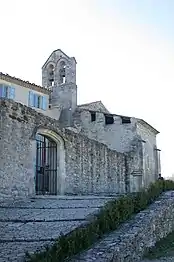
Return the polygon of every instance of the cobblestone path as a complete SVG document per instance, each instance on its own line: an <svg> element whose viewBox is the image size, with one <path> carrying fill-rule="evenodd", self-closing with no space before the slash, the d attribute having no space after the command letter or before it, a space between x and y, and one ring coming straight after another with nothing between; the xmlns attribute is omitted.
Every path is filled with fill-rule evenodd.
<svg viewBox="0 0 174 262"><path fill-rule="evenodd" d="M46 244L51 245L56 238L62 233L65 234L77 227L86 221L88 216L103 206L111 197L86 196L82 197L71 196L65 197L38 197L25 200L0 200L0 262L15 261L22 262L26 251L32 252L42 248Z"/></svg>

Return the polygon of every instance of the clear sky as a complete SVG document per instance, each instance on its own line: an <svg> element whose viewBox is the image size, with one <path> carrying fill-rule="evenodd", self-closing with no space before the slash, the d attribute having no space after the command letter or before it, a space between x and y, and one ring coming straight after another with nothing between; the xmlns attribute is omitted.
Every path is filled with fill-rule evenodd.
<svg viewBox="0 0 174 262"><path fill-rule="evenodd" d="M158 146L161 150L162 169L163 175L170 176L174 171L173 161L174 141L174 120L173 116L174 106L174 30L174 0L169 0L0 0L0 23L1 27L0 48L0 71L41 85L41 67L53 50L60 48L68 55L76 57L77 64L78 104L97 100L101 100L112 113L121 114L142 118L161 132L158 139Z"/></svg>

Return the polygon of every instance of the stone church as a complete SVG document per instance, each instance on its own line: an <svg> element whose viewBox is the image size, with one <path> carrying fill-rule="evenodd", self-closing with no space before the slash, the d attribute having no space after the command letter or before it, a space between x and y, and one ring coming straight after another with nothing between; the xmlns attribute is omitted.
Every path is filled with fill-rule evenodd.
<svg viewBox="0 0 174 262"><path fill-rule="evenodd" d="M13 196L54 195L111 195L119 193L134 192L139 190L157 179L160 172L160 151L157 147L156 137L159 132L153 127L143 120L133 117L111 114L101 101L97 101L77 106L76 63L75 57L70 57L59 49L52 52L42 68L42 87L6 74L0 73L0 192L1 197Z"/></svg>

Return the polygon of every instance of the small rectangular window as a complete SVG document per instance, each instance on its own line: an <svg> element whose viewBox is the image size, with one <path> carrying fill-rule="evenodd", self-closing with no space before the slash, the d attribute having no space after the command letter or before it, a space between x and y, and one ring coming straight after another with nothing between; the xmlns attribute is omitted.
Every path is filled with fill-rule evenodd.
<svg viewBox="0 0 174 262"><path fill-rule="evenodd" d="M32 107L39 108L45 110L47 110L47 97L39 95L30 91L29 94L29 100L28 105Z"/></svg>
<svg viewBox="0 0 174 262"><path fill-rule="evenodd" d="M105 123L106 125L113 124L114 123L114 119L112 115L105 115Z"/></svg>
<svg viewBox="0 0 174 262"><path fill-rule="evenodd" d="M4 98L8 98L8 86L6 86L2 84L0 86L0 97Z"/></svg>
<svg viewBox="0 0 174 262"><path fill-rule="evenodd" d="M8 98L8 86L3 85L2 96L2 97L7 98Z"/></svg>
<svg viewBox="0 0 174 262"><path fill-rule="evenodd" d="M44 95L42 98L42 108L43 110L47 110L47 99Z"/></svg>
<svg viewBox="0 0 174 262"><path fill-rule="evenodd" d="M42 110L42 96L39 96L38 94L37 103L37 108L41 108Z"/></svg>
<svg viewBox="0 0 174 262"><path fill-rule="evenodd" d="M28 102L29 106L32 106L33 108L34 104L34 93L31 91L29 91L29 101Z"/></svg>
<svg viewBox="0 0 174 262"><path fill-rule="evenodd" d="M39 108L40 108L41 103L41 99L39 95L38 94L34 94L34 107Z"/></svg>
<svg viewBox="0 0 174 262"><path fill-rule="evenodd" d="M37 107L38 102L38 98L37 94L34 94L34 107L38 108Z"/></svg>
<svg viewBox="0 0 174 262"><path fill-rule="evenodd" d="M131 121L130 117L121 117L122 119L122 124L127 124L131 123Z"/></svg>
<svg viewBox="0 0 174 262"><path fill-rule="evenodd" d="M97 121L96 120L96 112L91 112L91 122Z"/></svg>
<svg viewBox="0 0 174 262"><path fill-rule="evenodd" d="M8 98L13 99L15 98L15 88L13 87L9 87Z"/></svg>
<svg viewBox="0 0 174 262"><path fill-rule="evenodd" d="M3 93L3 86L4 85L0 84L0 97L2 97Z"/></svg>
<svg viewBox="0 0 174 262"><path fill-rule="evenodd" d="M1 84L0 85L0 97L12 99L16 98L15 97L15 88L13 87Z"/></svg>

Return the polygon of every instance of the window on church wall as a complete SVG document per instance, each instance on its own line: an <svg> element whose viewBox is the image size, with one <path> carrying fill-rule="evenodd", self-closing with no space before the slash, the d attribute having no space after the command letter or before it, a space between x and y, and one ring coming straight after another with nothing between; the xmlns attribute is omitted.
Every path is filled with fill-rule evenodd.
<svg viewBox="0 0 174 262"><path fill-rule="evenodd" d="M96 120L96 112L91 112L91 122L97 121Z"/></svg>
<svg viewBox="0 0 174 262"><path fill-rule="evenodd" d="M106 125L113 124L114 123L114 119L112 115L105 115L105 123Z"/></svg>
<svg viewBox="0 0 174 262"><path fill-rule="evenodd" d="M50 86L54 87L52 86L54 86L54 81L52 80L50 80Z"/></svg>
<svg viewBox="0 0 174 262"><path fill-rule="evenodd" d="M54 86L54 67L51 63L48 67L48 78L49 86Z"/></svg>
<svg viewBox="0 0 174 262"><path fill-rule="evenodd" d="M122 121L122 124L130 124L131 122L131 121L130 117L121 117Z"/></svg>

